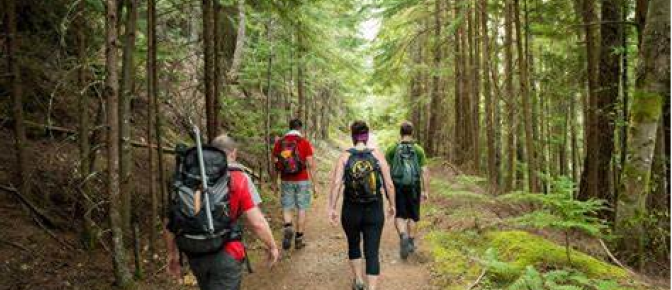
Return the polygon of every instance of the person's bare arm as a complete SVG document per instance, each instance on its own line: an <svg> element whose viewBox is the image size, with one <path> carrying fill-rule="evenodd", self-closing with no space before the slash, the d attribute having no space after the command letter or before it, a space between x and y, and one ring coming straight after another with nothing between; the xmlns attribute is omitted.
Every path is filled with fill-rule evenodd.
<svg viewBox="0 0 672 290"><path fill-rule="evenodd" d="M269 267L270 267L277 262L279 256L279 252L272 234L272 232L268 223L261 211L257 206L245 212L243 216L244 219L249 228L255 236L257 236L265 245L268 256L268 263Z"/></svg>
<svg viewBox="0 0 672 290"><path fill-rule="evenodd" d="M377 149L373 151L374 156L378 159L383 177L384 183L386 189L388 202L389 204L390 215L394 216L396 212L395 195L395 190L391 176L389 164L387 162L384 155Z"/></svg>
<svg viewBox="0 0 672 290"><path fill-rule="evenodd" d="M337 219L338 215L336 211L336 207L340 196L343 178L345 161L346 162L349 154L344 154L339 157L336 163L332 172L330 184L329 196L328 201L328 217L333 226L337 223Z"/></svg>
<svg viewBox="0 0 672 290"><path fill-rule="evenodd" d="M425 201L429 199L430 191L430 172L429 168L426 166L422 168L423 175L422 173L423 184L423 190L422 197Z"/></svg>
<svg viewBox="0 0 672 290"><path fill-rule="evenodd" d="M179 260L179 252L175 238L175 235L166 228L164 228L163 235L166 246L168 258L168 263L167 268L168 274L176 278L180 278L181 274L181 266ZM165 220L164 224L168 224L168 220Z"/></svg>
<svg viewBox="0 0 672 290"><path fill-rule="evenodd" d="M314 156L310 156L306 158L306 162L309 175L309 177L313 186L314 194L317 194L317 188L318 190L317 183L317 165Z"/></svg>

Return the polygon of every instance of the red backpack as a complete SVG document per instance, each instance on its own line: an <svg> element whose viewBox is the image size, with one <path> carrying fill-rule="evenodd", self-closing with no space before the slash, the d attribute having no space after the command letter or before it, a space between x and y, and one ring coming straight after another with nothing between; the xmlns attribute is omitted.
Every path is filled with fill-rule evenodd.
<svg viewBox="0 0 672 290"><path fill-rule="evenodd" d="M284 175L293 175L297 174L301 172L305 169L305 162L299 153L299 142L303 140L300 137L293 140L288 140L284 136L280 141L280 151L277 155L276 169Z"/></svg>

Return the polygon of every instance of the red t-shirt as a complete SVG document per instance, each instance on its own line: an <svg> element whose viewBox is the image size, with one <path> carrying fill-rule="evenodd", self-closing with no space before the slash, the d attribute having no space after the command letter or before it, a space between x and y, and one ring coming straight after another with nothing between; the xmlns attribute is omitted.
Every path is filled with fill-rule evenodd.
<svg viewBox="0 0 672 290"><path fill-rule="evenodd" d="M255 205L251 196L251 190L244 172L237 171L231 171L230 185L229 189L230 201L230 212L234 222L244 213L254 208ZM245 256L245 251L242 242L238 241L231 241L233 242L226 243L223 250L237 260L242 260Z"/></svg>
<svg viewBox="0 0 672 290"><path fill-rule="evenodd" d="M305 161L309 157L313 157L313 150L312 146L308 140L300 136L293 134L287 134L282 138L275 142L273 153L274 156L278 156L282 150L281 145L283 138L287 141L297 141L298 153L301 159ZM280 178L284 181L305 181L309 180L309 176L308 171L304 168L301 172L292 175L288 175L282 174Z"/></svg>

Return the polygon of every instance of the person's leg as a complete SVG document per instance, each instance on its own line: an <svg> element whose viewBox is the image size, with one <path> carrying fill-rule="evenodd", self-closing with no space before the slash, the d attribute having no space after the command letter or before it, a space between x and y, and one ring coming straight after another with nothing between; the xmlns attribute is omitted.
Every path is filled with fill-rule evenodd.
<svg viewBox="0 0 672 290"><path fill-rule="evenodd" d="M366 270L368 289L371 290L375 290L378 282L378 277L380 274L380 266L379 251L381 238L385 220L382 202L379 204L374 204L370 205L365 212L365 219L363 231L364 247L364 253L366 261Z"/></svg>
<svg viewBox="0 0 672 290"><path fill-rule="evenodd" d="M408 206L409 217L407 225L411 252L414 252L416 248L415 244L416 232L416 225L420 218L420 212L421 198L420 185L418 184L414 189L414 194L412 199L408 201L409 207Z"/></svg>
<svg viewBox="0 0 672 290"><path fill-rule="evenodd" d="M281 197L281 203L283 210L283 219L284 223L283 228L283 239L282 246L284 250L289 250L291 247L291 242L293 238L294 234L293 223L293 213L297 206L296 193L296 187L294 183L290 182L281 182L281 189L282 190Z"/></svg>
<svg viewBox="0 0 672 290"><path fill-rule="evenodd" d="M195 256L188 257L189 266L197 281L200 290L211 290L210 285L210 270L212 267L213 257L217 255L207 255L195 257Z"/></svg>
<svg viewBox="0 0 672 290"><path fill-rule="evenodd" d="M236 260L228 254L221 250L217 255L216 259L213 262L213 266L211 270L209 284L209 289L216 290L240 290L242 279L242 271L243 267L241 261Z"/></svg>
<svg viewBox="0 0 672 290"><path fill-rule="evenodd" d="M361 209L352 207L360 207L357 205L344 203L341 216L341 223L347 239L348 249L348 256L350 268L356 283L363 283L362 259L361 244L361 224L362 214Z"/></svg>
<svg viewBox="0 0 672 290"><path fill-rule="evenodd" d="M401 259L407 259L408 255L411 250L408 229L408 220L410 215L409 208L409 192L407 188L399 186L401 187L397 187L398 190L395 195L396 207L396 215L395 224L398 230L399 235L400 239L400 247L399 249Z"/></svg>
<svg viewBox="0 0 672 290"><path fill-rule="evenodd" d="M306 227L307 213L311 206L312 198L311 185L310 181L307 181L298 183L297 199L297 206L298 210L297 212L296 241L295 245L297 249L303 248L305 246L304 239L304 234Z"/></svg>

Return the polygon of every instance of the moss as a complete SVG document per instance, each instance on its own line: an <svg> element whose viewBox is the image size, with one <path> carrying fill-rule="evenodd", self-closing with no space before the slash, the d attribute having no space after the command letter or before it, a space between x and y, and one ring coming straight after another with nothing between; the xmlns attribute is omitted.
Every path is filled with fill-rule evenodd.
<svg viewBox="0 0 672 290"><path fill-rule="evenodd" d="M522 273L527 266L532 265L539 269L550 269L573 268L586 274L588 278L615 279L622 279L627 277L627 273L622 269L601 261L586 254L575 250L571 250L571 266L567 260L564 246L556 244L541 237L522 231L505 231L503 232L490 232L485 235L488 242L491 247L497 250L502 260L508 262Z"/></svg>
<svg viewBox="0 0 672 290"><path fill-rule="evenodd" d="M434 260L433 269L445 289L462 289L477 279L484 267L488 267L486 280L495 285L495 289L502 289L520 277L530 265L543 272L559 269L572 269L590 279L596 279L607 282L625 281L628 275L624 270L606 263L581 252L572 250L571 255L572 261L571 265L567 262L564 246L558 244L538 236L522 231L498 231L485 233L480 235L472 231L460 232L439 232L435 231L426 236Z"/></svg>
<svg viewBox="0 0 672 290"><path fill-rule="evenodd" d="M655 122L659 119L661 112L662 101L662 97L658 94L639 90L635 92L633 97L633 101L631 109L631 114L632 119L636 122Z"/></svg>

